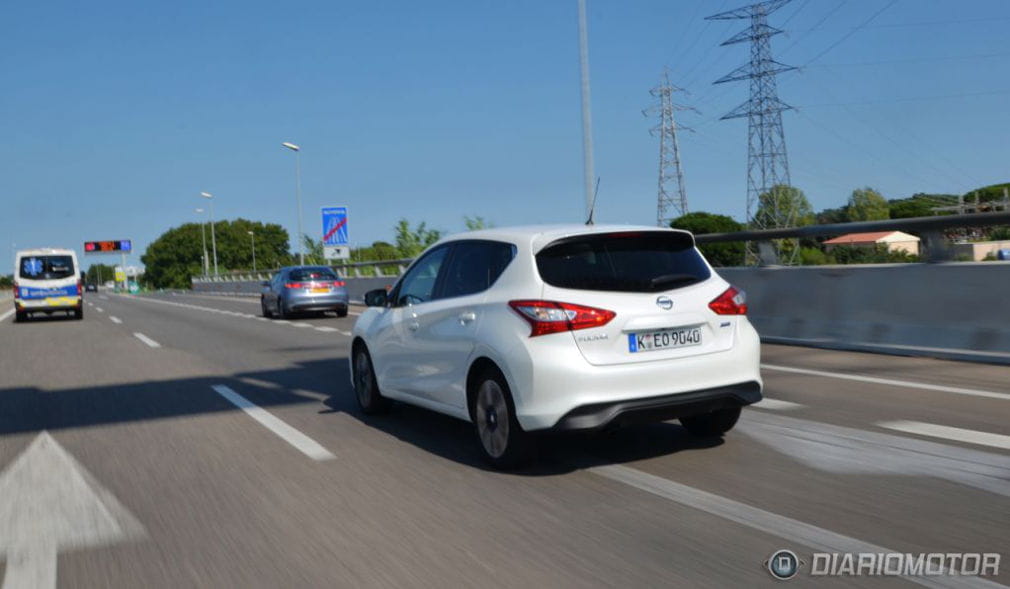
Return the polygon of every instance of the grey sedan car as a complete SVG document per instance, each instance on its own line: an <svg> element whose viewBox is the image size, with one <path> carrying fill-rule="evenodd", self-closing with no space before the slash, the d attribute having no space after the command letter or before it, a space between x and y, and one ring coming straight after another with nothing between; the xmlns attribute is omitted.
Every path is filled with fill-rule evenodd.
<svg viewBox="0 0 1010 589"><path fill-rule="evenodd" d="M283 268L275 274L271 280L262 283L261 304L263 317L285 318L295 313L334 311L341 317L347 316L349 299L345 284L332 269L324 266L297 266Z"/></svg>

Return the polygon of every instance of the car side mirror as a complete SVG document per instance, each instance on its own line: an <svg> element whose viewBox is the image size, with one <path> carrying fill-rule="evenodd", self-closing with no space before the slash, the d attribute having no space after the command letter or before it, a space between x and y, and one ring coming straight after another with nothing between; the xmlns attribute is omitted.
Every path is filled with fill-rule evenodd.
<svg viewBox="0 0 1010 589"><path fill-rule="evenodd" d="M366 305L370 307L379 307L386 306L388 302L388 295L385 288L379 288L366 292L364 298Z"/></svg>

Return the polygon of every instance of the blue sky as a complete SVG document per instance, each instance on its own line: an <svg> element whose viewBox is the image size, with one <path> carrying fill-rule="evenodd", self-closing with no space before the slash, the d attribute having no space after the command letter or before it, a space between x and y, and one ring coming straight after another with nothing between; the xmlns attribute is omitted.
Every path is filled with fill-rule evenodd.
<svg viewBox="0 0 1010 589"><path fill-rule="evenodd" d="M126 1L7 3L0 28L0 113L0 189L3 195L0 235L5 248L50 245L78 247L86 240L131 238L139 253L164 230L195 219L201 190L215 193L217 218L249 218L296 228L293 154L279 146L283 140L301 144L305 229L318 239L320 206L349 205L351 241L360 244L392 239L392 227L400 216L451 232L463 230L463 215L480 215L498 225L583 221L576 0L380 2ZM1007 139L1010 134L1010 50L1005 42L1010 6L1005 0L794 0L770 19L787 32L772 41L777 60L804 68L779 77L780 98L799 109L783 115L793 179L817 209L842 205L853 188L870 185L891 199L919 192L958 192L1009 179ZM674 81L692 93L681 100L702 111L680 117L697 132L680 137L690 207L744 218L747 120L719 121L719 117L747 99L747 83L712 85L713 81L747 60L747 45L718 46L744 26L743 21L704 21L703 16L744 4L734 0L588 0L596 171L601 179L598 221L654 224L658 145L647 131L655 122L641 116L664 65L672 68ZM12 255L1 256L0 273L11 272Z"/></svg>

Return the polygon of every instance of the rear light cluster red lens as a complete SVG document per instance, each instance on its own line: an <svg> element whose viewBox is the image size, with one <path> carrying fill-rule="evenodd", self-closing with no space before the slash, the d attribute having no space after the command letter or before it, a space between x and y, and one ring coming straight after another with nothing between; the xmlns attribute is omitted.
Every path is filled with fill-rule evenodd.
<svg viewBox="0 0 1010 589"><path fill-rule="evenodd" d="M300 289L308 287L309 285L305 283L295 282L290 283L286 283L284 286L289 289Z"/></svg>
<svg viewBox="0 0 1010 589"><path fill-rule="evenodd" d="M613 311L561 302L538 300L514 300L509 302L510 307L531 325L531 337L554 333L598 327L605 325L611 321L616 315Z"/></svg>
<svg viewBox="0 0 1010 589"><path fill-rule="evenodd" d="M13 286L13 295L15 299L20 298L20 296L19 285L15 284Z"/></svg>
<svg viewBox="0 0 1010 589"><path fill-rule="evenodd" d="M332 282L332 284L333 287L343 287L345 286L345 282L343 281L336 281Z"/></svg>
<svg viewBox="0 0 1010 589"><path fill-rule="evenodd" d="M743 315L747 314L746 296L745 292L736 288L731 286L718 297L709 303L710 309L719 315Z"/></svg>
<svg viewBox="0 0 1010 589"><path fill-rule="evenodd" d="M83 284L81 280L78 280L77 285L78 295L81 295L83 292Z"/></svg>

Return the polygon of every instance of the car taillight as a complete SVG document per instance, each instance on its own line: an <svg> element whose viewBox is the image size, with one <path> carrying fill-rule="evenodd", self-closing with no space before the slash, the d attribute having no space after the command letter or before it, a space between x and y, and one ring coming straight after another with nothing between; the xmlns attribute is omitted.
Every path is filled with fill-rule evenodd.
<svg viewBox="0 0 1010 589"><path fill-rule="evenodd" d="M743 315L747 313L746 296L745 292L736 288L731 286L718 297L709 303L710 309L719 315Z"/></svg>
<svg viewBox="0 0 1010 589"><path fill-rule="evenodd" d="M13 297L16 299L20 298L19 288L19 284L14 284L13 287Z"/></svg>
<svg viewBox="0 0 1010 589"><path fill-rule="evenodd" d="M345 282L343 281L336 281L332 282L332 284L333 287L343 287L345 286Z"/></svg>
<svg viewBox="0 0 1010 589"><path fill-rule="evenodd" d="M307 288L308 286L307 284L298 282L293 282L291 283L286 283L284 286L289 289L298 289Z"/></svg>
<svg viewBox="0 0 1010 589"><path fill-rule="evenodd" d="M561 302L538 300L514 300L509 302L509 306L531 325L531 337L553 333L599 327L607 324L616 316L615 312L607 310Z"/></svg>

